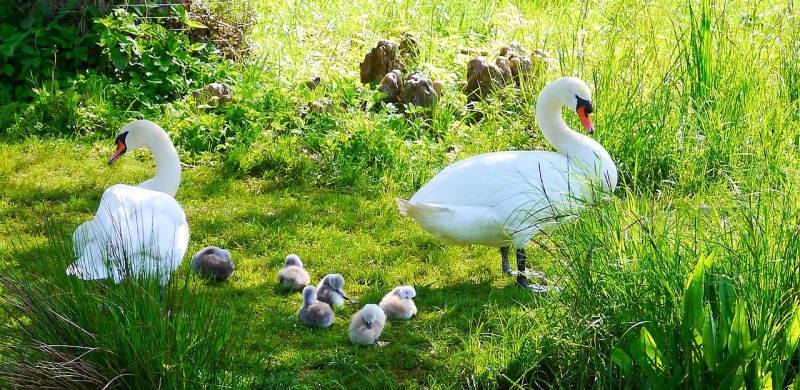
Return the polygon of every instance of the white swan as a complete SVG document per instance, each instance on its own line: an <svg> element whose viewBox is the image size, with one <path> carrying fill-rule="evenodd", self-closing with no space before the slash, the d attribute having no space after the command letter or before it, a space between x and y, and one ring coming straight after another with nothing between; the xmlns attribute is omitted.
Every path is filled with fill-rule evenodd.
<svg viewBox="0 0 800 390"><path fill-rule="evenodd" d="M359 311L353 315L349 328L348 333L351 343L365 346L370 345L377 345L381 346L386 345L378 340L385 326L387 317L383 311L378 305L372 304L367 304Z"/></svg>
<svg viewBox="0 0 800 390"><path fill-rule="evenodd" d="M285 257L284 267L279 270L278 275L279 284L284 288L294 290L302 289L310 283L310 277L307 271L303 268L303 264L299 256L293 253L291 253Z"/></svg>
<svg viewBox="0 0 800 390"><path fill-rule="evenodd" d="M303 290L303 304L301 308L298 312L298 317L302 323L308 326L326 328L330 326L335 320L335 315L331 307L327 303L319 301L317 298L317 290L315 286L306 286Z"/></svg>
<svg viewBox="0 0 800 390"><path fill-rule="evenodd" d="M324 276L317 286L317 299L322 302L329 304L333 308L338 308L343 305L344 299L352 303L354 302L344 293L343 286L345 282L344 277L340 274L329 274Z"/></svg>
<svg viewBox="0 0 800 390"><path fill-rule="evenodd" d="M598 142L569 128L563 120L561 110L564 105L575 111L589 134L595 131L588 115L592 112L591 91L581 79L565 76L550 83L540 93L536 107L536 118L544 136L558 152L538 151L509 151L484 154L461 160L445 168L420 189L410 200L397 199L400 212L415 219L421 227L446 243L463 245L478 244L501 248L504 272L514 274L508 262L508 250L511 244L517 249L517 284L537 290L543 286L530 286L525 275L526 248L532 238L540 231L551 228L601 196L613 191L617 182L617 169L609 154Z"/></svg>
<svg viewBox="0 0 800 390"><path fill-rule="evenodd" d="M235 264L232 262L231 253L227 250L214 246L207 246L193 255L191 264L193 271L202 278L212 280L217 283L223 282L231 276L235 269Z"/></svg>
<svg viewBox="0 0 800 390"><path fill-rule="evenodd" d="M398 319L407 320L417 314L417 308L414 302L413 298L416 297L416 292L413 286L408 285L406 286L398 286L384 296L380 302L379 305L389 319Z"/></svg>
<svg viewBox="0 0 800 390"><path fill-rule="evenodd" d="M161 287L167 283L171 273L180 266L189 242L189 228L183 210L174 198L179 186L181 175L181 167L177 152L165 131L155 123L145 120L136 120L124 125L116 139L117 148L107 163L112 163L127 151L145 147L151 151L157 166L155 177L136 186L117 184L107 189L102 196L95 218L80 225L73 234L73 244L77 260L66 269L67 274L76 276L84 280L112 278L116 284L127 277L147 276L160 278Z"/></svg>

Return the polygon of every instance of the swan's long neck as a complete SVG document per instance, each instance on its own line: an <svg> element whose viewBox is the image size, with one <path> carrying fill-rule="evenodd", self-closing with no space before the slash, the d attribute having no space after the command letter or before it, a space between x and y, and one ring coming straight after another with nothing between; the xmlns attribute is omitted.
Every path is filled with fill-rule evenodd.
<svg viewBox="0 0 800 390"><path fill-rule="evenodd" d="M562 117L562 112L563 103L556 94L554 89L550 88L545 88L540 95L536 108L536 119L543 134L548 141L558 152L567 156L572 159L581 158L585 153L592 143L600 146L596 142L589 137L572 130L564 121Z"/></svg>
<svg viewBox="0 0 800 390"><path fill-rule="evenodd" d="M612 190L616 187L617 177L616 166L605 148L596 141L590 137L572 130L563 120L561 111L564 103L558 96L558 89L561 84L553 83L542 91L537 102L536 111L536 118L543 135L548 141L559 153L563 154L578 165L590 170L592 174L600 177L603 185Z"/></svg>
<svg viewBox="0 0 800 390"><path fill-rule="evenodd" d="M181 167L179 158L176 150L165 131L159 128L151 128L151 134L147 137L148 141L145 145L151 152L156 163L156 173L154 177L140 184L139 187L162 192L174 197L179 187L181 178Z"/></svg>

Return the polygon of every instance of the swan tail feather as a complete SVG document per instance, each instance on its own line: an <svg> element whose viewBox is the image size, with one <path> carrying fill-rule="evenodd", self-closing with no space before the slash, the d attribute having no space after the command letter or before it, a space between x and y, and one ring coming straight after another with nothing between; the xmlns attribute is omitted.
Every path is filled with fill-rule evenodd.
<svg viewBox="0 0 800 390"><path fill-rule="evenodd" d="M97 254L93 255L89 253L82 257L72 264L67 267L66 274L71 276L75 276L82 280L91 280L108 278L109 272L106 265L93 259Z"/></svg>
<svg viewBox="0 0 800 390"><path fill-rule="evenodd" d="M413 217L419 213L423 213L444 212L451 210L447 207L435 204L415 202L410 201L400 198L396 198L397 203L401 214L404 215Z"/></svg>

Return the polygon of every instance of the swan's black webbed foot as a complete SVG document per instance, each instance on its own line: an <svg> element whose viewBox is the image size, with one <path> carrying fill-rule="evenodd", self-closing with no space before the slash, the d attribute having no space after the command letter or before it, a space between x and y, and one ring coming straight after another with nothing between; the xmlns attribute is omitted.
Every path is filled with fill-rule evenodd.
<svg viewBox="0 0 800 390"><path fill-rule="evenodd" d="M544 284L530 284L527 277L534 277L540 279L544 279L544 273L537 271L530 271L526 270L526 264L527 256L524 249L516 249L517 270L509 273L516 276L516 283L519 287L531 290L531 291L536 292L561 291L557 286L551 286Z"/></svg>

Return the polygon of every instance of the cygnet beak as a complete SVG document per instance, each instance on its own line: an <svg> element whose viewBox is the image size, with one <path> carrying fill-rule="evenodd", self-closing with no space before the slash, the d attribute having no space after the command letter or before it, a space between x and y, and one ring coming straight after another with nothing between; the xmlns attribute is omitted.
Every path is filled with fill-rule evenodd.
<svg viewBox="0 0 800 390"><path fill-rule="evenodd" d="M366 322L366 327L367 329L371 329L372 327L372 322Z"/></svg>

